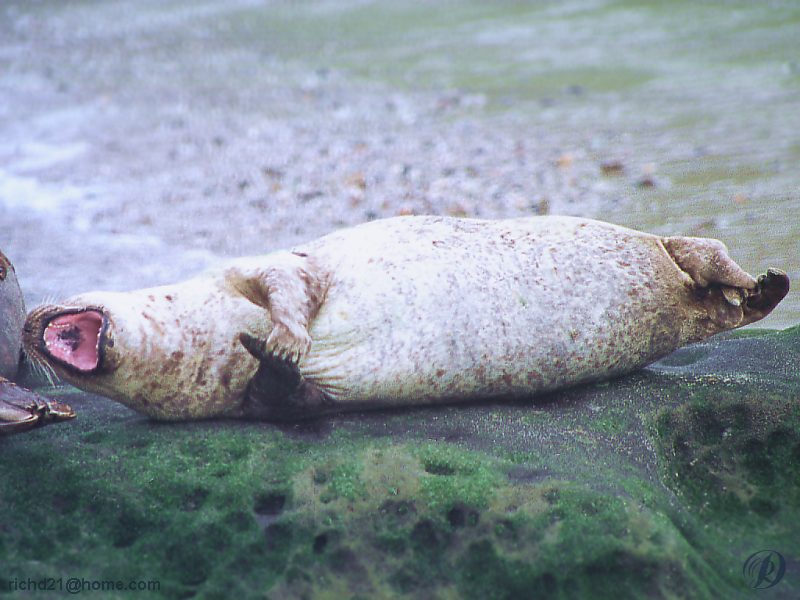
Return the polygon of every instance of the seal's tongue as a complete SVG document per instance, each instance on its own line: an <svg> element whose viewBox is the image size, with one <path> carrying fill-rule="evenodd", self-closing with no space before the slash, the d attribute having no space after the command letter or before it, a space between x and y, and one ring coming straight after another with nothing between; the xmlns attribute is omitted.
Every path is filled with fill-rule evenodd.
<svg viewBox="0 0 800 600"><path fill-rule="evenodd" d="M43 337L47 349L51 356L81 371L90 371L98 367L99 361L99 349L100 335L103 323L103 315L97 311L89 310L83 312L63 314L51 319L44 332Z"/></svg>

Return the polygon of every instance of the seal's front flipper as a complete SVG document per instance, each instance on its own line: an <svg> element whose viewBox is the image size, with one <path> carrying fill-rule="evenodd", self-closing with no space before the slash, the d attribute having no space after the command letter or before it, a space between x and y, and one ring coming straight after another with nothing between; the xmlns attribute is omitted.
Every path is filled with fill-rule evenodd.
<svg viewBox="0 0 800 600"><path fill-rule="evenodd" d="M332 409L333 402L315 386L303 378L296 364L278 358L268 350L268 343L243 332L238 339L253 357L259 360L258 370L248 384L243 405L244 414L257 418L271 420L293 420L313 417Z"/></svg>
<svg viewBox="0 0 800 600"><path fill-rule="evenodd" d="M0 376L0 437L26 431L35 427L75 418L76 414L71 407L63 403L40 396L15 384Z"/></svg>
<svg viewBox="0 0 800 600"><path fill-rule="evenodd" d="M277 399L288 396L296 392L302 383L302 377L296 365L288 361L278 358L272 353L268 351L266 342L243 332L239 337L241 343L250 354L259 360L259 369L247 388L249 393L259 398L272 398Z"/></svg>
<svg viewBox="0 0 800 600"><path fill-rule="evenodd" d="M234 267L226 272L226 283L251 302L269 311L272 329L266 341L265 351L279 359L297 364L309 350L312 341L307 328L324 300L326 286L314 273L314 269L307 256L288 252L272 254L268 267L259 266L252 269Z"/></svg>

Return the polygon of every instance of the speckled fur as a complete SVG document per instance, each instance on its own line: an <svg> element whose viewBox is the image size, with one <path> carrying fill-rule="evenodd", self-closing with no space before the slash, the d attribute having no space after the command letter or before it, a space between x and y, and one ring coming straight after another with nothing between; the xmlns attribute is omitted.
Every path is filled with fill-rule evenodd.
<svg viewBox="0 0 800 600"><path fill-rule="evenodd" d="M731 305L719 290L745 298L757 288L756 281L731 261L718 241L690 238L661 238L601 222L569 217L540 217L501 221L487 221L433 217L404 217L377 221L334 233L291 250L233 261L223 268L179 284L125 293L92 293L66 301L65 306L101 306L112 319L113 346L107 353L109 373L75 377L52 365L77 386L109 396L151 416L170 420L221 415L248 416L242 407L247 385L259 365L238 340L242 332L266 341L269 351L297 363L301 376L340 409L367 406L403 405L497 397L523 397L576 383L607 378L637 369L689 342L762 318L766 312ZM30 322L55 309L42 306L29 317Z"/></svg>

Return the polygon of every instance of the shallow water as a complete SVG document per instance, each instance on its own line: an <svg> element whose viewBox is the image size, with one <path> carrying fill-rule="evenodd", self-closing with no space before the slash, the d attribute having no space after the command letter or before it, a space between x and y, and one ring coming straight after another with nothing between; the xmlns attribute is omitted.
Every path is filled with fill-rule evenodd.
<svg viewBox="0 0 800 600"><path fill-rule="evenodd" d="M6 2L0 9L0 216L8 228L1 245L17 264L29 303L90 287L128 288L184 277L223 256L264 251L318 235L336 227L404 211L503 217L545 210L596 217L663 234L692 234L722 238L741 265L754 274L776 265L800 282L800 267L800 7L797 3L596 1L542 2L254 2L171 2ZM783 327L800 321L800 293L794 290L763 326ZM602 165L610 161L620 168L604 174Z"/></svg>

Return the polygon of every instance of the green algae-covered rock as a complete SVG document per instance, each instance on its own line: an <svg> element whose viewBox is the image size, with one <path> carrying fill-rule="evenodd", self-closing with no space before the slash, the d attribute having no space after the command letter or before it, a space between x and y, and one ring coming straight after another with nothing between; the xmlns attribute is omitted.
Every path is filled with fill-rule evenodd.
<svg viewBox="0 0 800 600"><path fill-rule="evenodd" d="M795 598L800 592L800 397L800 327L781 332L723 338L681 350L647 370L613 382L577 388L526 403L448 407L351 415L286 426L228 421L164 424L151 422L109 401L67 389L57 390L80 413L77 421L1 442L0 515L0 593L22 596L20 582L76 577L93 586L97 582L158 582L155 597L444 598L744 598L756 593L741 571L747 557L766 548L780 553L787 565L785 576L767 592L774 598ZM102 597L130 597L130 592L116 590Z"/></svg>

